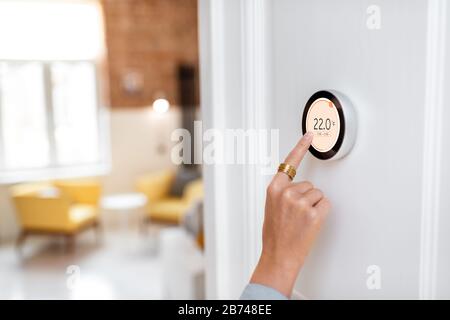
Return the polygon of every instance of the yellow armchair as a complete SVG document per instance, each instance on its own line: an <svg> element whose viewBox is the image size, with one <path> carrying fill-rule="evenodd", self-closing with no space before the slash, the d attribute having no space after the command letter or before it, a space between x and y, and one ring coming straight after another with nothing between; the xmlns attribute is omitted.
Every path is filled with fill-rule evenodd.
<svg viewBox="0 0 450 320"><path fill-rule="evenodd" d="M191 182L186 186L182 197L172 197L169 193L171 186L175 178L175 172L171 170L165 170L163 171L143 176L137 180L137 189L148 197L148 202L146 215L147 221L156 221L176 224L180 223L187 209L198 199L203 197L203 185L201 179L196 180Z"/></svg>
<svg viewBox="0 0 450 320"><path fill-rule="evenodd" d="M15 185L11 188L11 192L16 211L22 230L21 234L18 239L17 244L21 245L29 234L54 234L66 236L69 244L73 244L74 238L78 233L89 227L98 227L98 223L99 211L97 205L100 195L100 183L93 181L60 181L52 183L28 184Z"/></svg>

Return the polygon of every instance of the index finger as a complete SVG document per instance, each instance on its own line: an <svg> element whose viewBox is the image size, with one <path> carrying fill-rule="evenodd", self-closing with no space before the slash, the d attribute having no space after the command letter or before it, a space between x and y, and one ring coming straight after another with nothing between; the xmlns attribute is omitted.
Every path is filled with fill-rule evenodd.
<svg viewBox="0 0 450 320"><path fill-rule="evenodd" d="M313 137L312 133L308 132L301 138L285 159L284 163L288 164L292 166L297 170L297 169L309 148L311 144ZM275 175L274 179L280 180L285 180L290 183L288 176L284 173L279 172Z"/></svg>
<svg viewBox="0 0 450 320"><path fill-rule="evenodd" d="M310 146L313 139L313 133L309 132L302 137L288 155L285 160L284 163L288 164L294 167L297 169L308 150Z"/></svg>

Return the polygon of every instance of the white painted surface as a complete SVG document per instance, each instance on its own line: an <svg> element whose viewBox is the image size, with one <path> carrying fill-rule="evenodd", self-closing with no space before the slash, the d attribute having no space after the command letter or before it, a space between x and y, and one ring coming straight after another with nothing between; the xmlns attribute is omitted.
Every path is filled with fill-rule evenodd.
<svg viewBox="0 0 450 320"><path fill-rule="evenodd" d="M171 108L169 112L163 114L159 114L153 111L151 107L146 108L132 108L114 109L111 113L111 135L112 169L111 173L104 178L104 190L105 194L127 192L135 190L136 179L139 175L166 168L172 164L170 153L171 148L174 144L170 139L172 131L179 127L181 122L181 113L179 109Z"/></svg>
<svg viewBox="0 0 450 320"><path fill-rule="evenodd" d="M381 10L381 29L372 31L367 28L367 9L373 2L356 0L339 1L325 0L309 1L287 0L272 0L267 4L270 14L266 22L271 27L266 31L272 42L265 54L270 58L259 82L269 80L274 84L270 90L267 115L272 121L270 128L280 128L280 161L300 137L302 108L311 94L321 89L337 89L352 99L358 118L358 131L355 147L348 156L337 161L322 162L307 155L296 180L309 179L325 192L333 204L333 210L296 285L296 291L308 298L374 298L450 298L450 279L447 271L450 265L448 228L450 224L447 214L450 210L449 181L450 146L445 136L445 123L440 122L448 115L448 93L443 89L449 86L450 64L448 37L445 33L445 0L415 1L398 0L394 1L381 0L376 3ZM227 246L216 249L215 256L229 253L230 249L239 246L248 247L234 257L217 277L235 270L236 261L245 268L244 276L236 276L226 288L216 287L217 292L236 297L252 262L242 255L252 250L257 255L259 246L251 242L242 242L246 233L254 233L254 227L245 223L263 215L255 202L260 200L252 184L238 184L235 168L226 168L227 185L212 177L211 185L227 190L221 197L236 206L242 199L238 194L253 195L244 201L253 201L254 212L247 211L252 205L241 207L242 217L229 213L224 222L233 225L245 225L244 230L239 228L211 237L216 241L228 242ZM250 79L241 63L250 60L249 55L259 59L258 43L252 39L250 43L225 41L223 62L227 62L226 74L241 71L241 80ZM235 14L223 17L223 26L236 25L235 17L240 17L241 28L232 32L235 38L247 39L251 29L245 27L251 15L245 14L245 9L263 12L258 6L250 7L246 1L241 1L241 6L226 4L226 8ZM227 118L252 116L253 108L241 103L226 103ZM368 278L367 267L378 265L381 271L381 290L368 290L366 283ZM210 38L227 39L230 33L225 30L211 30ZM202 67L212 73L220 66L217 62L202 60ZM220 105L203 105L204 113L214 113ZM224 88L239 80L224 77ZM227 98L242 94L231 90L225 90ZM211 84L202 90L214 92L217 88ZM241 52L241 56L235 57L232 52ZM441 71L445 67L445 84ZM249 122L240 125L247 129Z"/></svg>
<svg viewBox="0 0 450 320"><path fill-rule="evenodd" d="M449 29L450 25L450 4L448 3L445 11L447 24L444 36L446 40L444 55L444 79L443 86L444 94L443 101L442 120L445 132L442 136L441 143L441 169L439 173L441 178L439 186L440 188L440 199L439 216L437 225L438 229L437 234L438 239L437 252L436 275L436 298L441 299L450 299L450 261L449 257L450 249L450 183L450 140L447 133L448 119L450 119L450 33Z"/></svg>
<svg viewBox="0 0 450 320"><path fill-rule="evenodd" d="M309 179L331 199L333 209L316 246L301 275L297 288L309 298L418 298L419 286L422 174L424 116L427 6L425 1L401 1L381 3L382 13L382 29L370 32L364 23L367 4L361 1L347 1L343 3L335 1L276 1L274 5L274 41L275 99L278 105L274 126L281 129L281 153L285 155L299 137L301 111L309 96L317 90L331 88L345 93L353 101L358 117L359 128L356 143L352 151L345 159L327 163L307 156L297 179ZM368 290L366 286L366 268L371 265L379 265L382 273L382 290Z"/></svg>
<svg viewBox="0 0 450 320"><path fill-rule="evenodd" d="M203 126L205 131L211 128L219 129L243 127L242 113L238 110L242 107L241 84L240 17L238 13L241 5L241 0L199 0L201 79L201 103ZM243 245L245 237L245 226L242 221L244 208L244 198L242 189L244 172L242 166L236 165L212 165L204 164L203 171L205 190L205 252L206 274L206 297L212 299L223 299L236 297L236 293L242 289L247 279L244 249Z"/></svg>

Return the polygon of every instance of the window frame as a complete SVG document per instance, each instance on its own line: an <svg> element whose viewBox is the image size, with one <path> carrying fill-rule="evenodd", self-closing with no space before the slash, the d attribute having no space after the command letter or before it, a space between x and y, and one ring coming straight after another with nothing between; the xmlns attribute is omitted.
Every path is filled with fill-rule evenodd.
<svg viewBox="0 0 450 320"><path fill-rule="evenodd" d="M66 178L79 178L105 175L111 171L111 154L109 124L109 110L103 102L103 93L99 75L101 71L99 61L88 59L46 60L36 60L34 59L26 60L0 59L0 63L14 64L31 63L37 63L41 65L43 69L43 81L46 116L46 132L49 145L49 165L37 168L9 169L5 168L4 154L4 139L2 125L2 99L0 99L0 184L9 184L26 181L31 181L48 180ZM54 110L52 94L52 82L51 65L58 63L65 63L69 64L84 63L88 63L92 65L94 70L96 98L97 128L97 132L99 144L99 159L97 162L68 165L62 165L57 163L55 133Z"/></svg>

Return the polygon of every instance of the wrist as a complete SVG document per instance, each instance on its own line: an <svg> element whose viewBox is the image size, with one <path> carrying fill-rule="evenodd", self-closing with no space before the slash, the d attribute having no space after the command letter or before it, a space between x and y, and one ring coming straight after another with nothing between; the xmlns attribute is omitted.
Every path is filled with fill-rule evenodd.
<svg viewBox="0 0 450 320"><path fill-rule="evenodd" d="M294 262L287 259L277 259L276 257L263 253L260 258L250 281L250 282L267 286L273 288L289 298L291 294L296 279L301 266L298 262Z"/></svg>

